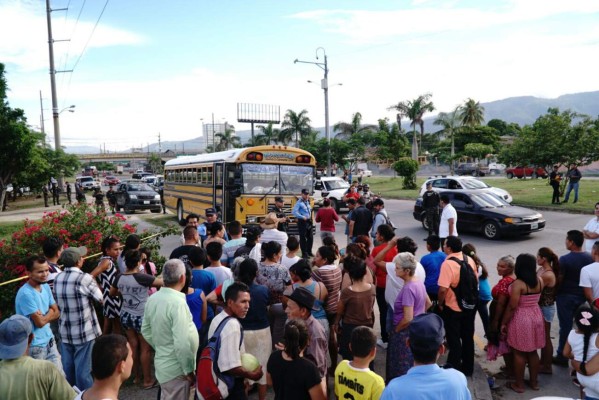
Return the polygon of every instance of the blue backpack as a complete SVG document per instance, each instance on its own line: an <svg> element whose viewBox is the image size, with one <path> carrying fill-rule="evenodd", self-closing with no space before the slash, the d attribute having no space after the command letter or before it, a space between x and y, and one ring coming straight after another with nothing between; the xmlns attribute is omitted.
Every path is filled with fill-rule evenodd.
<svg viewBox="0 0 599 400"><path fill-rule="evenodd" d="M218 366L218 359L220 351L221 340L220 335L227 322L234 318L229 316L223 319L208 342L207 346L202 350L200 358L198 361L196 372L196 394L195 398L198 400L222 400L227 398L231 389L233 388L235 381L235 377L222 373ZM241 328L241 335L239 348L243 342L243 328Z"/></svg>

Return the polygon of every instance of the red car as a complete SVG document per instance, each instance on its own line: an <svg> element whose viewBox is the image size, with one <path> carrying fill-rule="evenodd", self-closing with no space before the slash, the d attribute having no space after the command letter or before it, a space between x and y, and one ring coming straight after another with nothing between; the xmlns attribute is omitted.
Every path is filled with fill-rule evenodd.
<svg viewBox="0 0 599 400"><path fill-rule="evenodd" d="M544 179L548 176L546 171L542 168L538 167L537 168L531 167L516 166L518 167L514 167L506 168L505 172L508 179L516 178L521 179L525 177L530 177L535 179L540 177Z"/></svg>
<svg viewBox="0 0 599 400"><path fill-rule="evenodd" d="M113 176L106 176L106 178L104 180L103 184L107 186L112 185L116 185L120 183L120 181L117 177Z"/></svg>

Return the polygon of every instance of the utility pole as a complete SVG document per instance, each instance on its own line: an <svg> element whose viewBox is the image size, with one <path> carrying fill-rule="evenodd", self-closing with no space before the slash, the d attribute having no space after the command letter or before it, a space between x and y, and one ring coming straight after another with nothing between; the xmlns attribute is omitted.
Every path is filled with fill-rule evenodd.
<svg viewBox="0 0 599 400"><path fill-rule="evenodd" d="M158 151L160 155L162 153L161 146L161 135L159 131L158 136Z"/></svg>
<svg viewBox="0 0 599 400"><path fill-rule="evenodd" d="M46 142L45 134L44 115L43 107L42 92L41 90L39 91L40 95L40 112L41 110L40 123L41 131L44 136L44 146Z"/></svg>
<svg viewBox="0 0 599 400"><path fill-rule="evenodd" d="M55 77L57 71L55 70L53 45L55 41L52 36L51 13L53 11L60 11L67 10L67 8L52 10L50 6L50 0L46 0L47 23L49 52L49 69L51 82L52 102L52 107L54 131L55 150L61 149L58 102L57 97ZM63 178L61 174L58 175L58 185L62 190L63 184ZM72 71L59 71L62 72L73 72Z"/></svg>

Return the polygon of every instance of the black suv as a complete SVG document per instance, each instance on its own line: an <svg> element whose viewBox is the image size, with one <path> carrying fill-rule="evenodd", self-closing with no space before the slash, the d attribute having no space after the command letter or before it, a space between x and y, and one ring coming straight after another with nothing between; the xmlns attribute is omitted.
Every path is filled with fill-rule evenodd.
<svg viewBox="0 0 599 400"><path fill-rule="evenodd" d="M116 207L117 211L123 210L127 213L131 213L137 210L149 210L153 213L157 213L161 212L161 206L160 195L149 185L143 182L128 181L120 184L117 189L116 194Z"/></svg>
<svg viewBox="0 0 599 400"><path fill-rule="evenodd" d="M459 164L455 170L455 174L459 175L484 176L486 171L482 169L481 168L477 163L461 163L463 164Z"/></svg>

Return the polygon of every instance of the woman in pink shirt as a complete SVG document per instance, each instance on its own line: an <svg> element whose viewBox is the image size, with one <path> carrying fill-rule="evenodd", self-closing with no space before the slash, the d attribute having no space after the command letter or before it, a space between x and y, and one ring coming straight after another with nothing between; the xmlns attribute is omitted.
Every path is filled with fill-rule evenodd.
<svg viewBox="0 0 599 400"><path fill-rule="evenodd" d="M335 230L335 222L339 221L339 217L335 210L331 207L331 203L330 199L326 198L323 201L323 206L318 211L314 220L321 223L321 239L324 240L324 238L328 236L333 237Z"/></svg>

